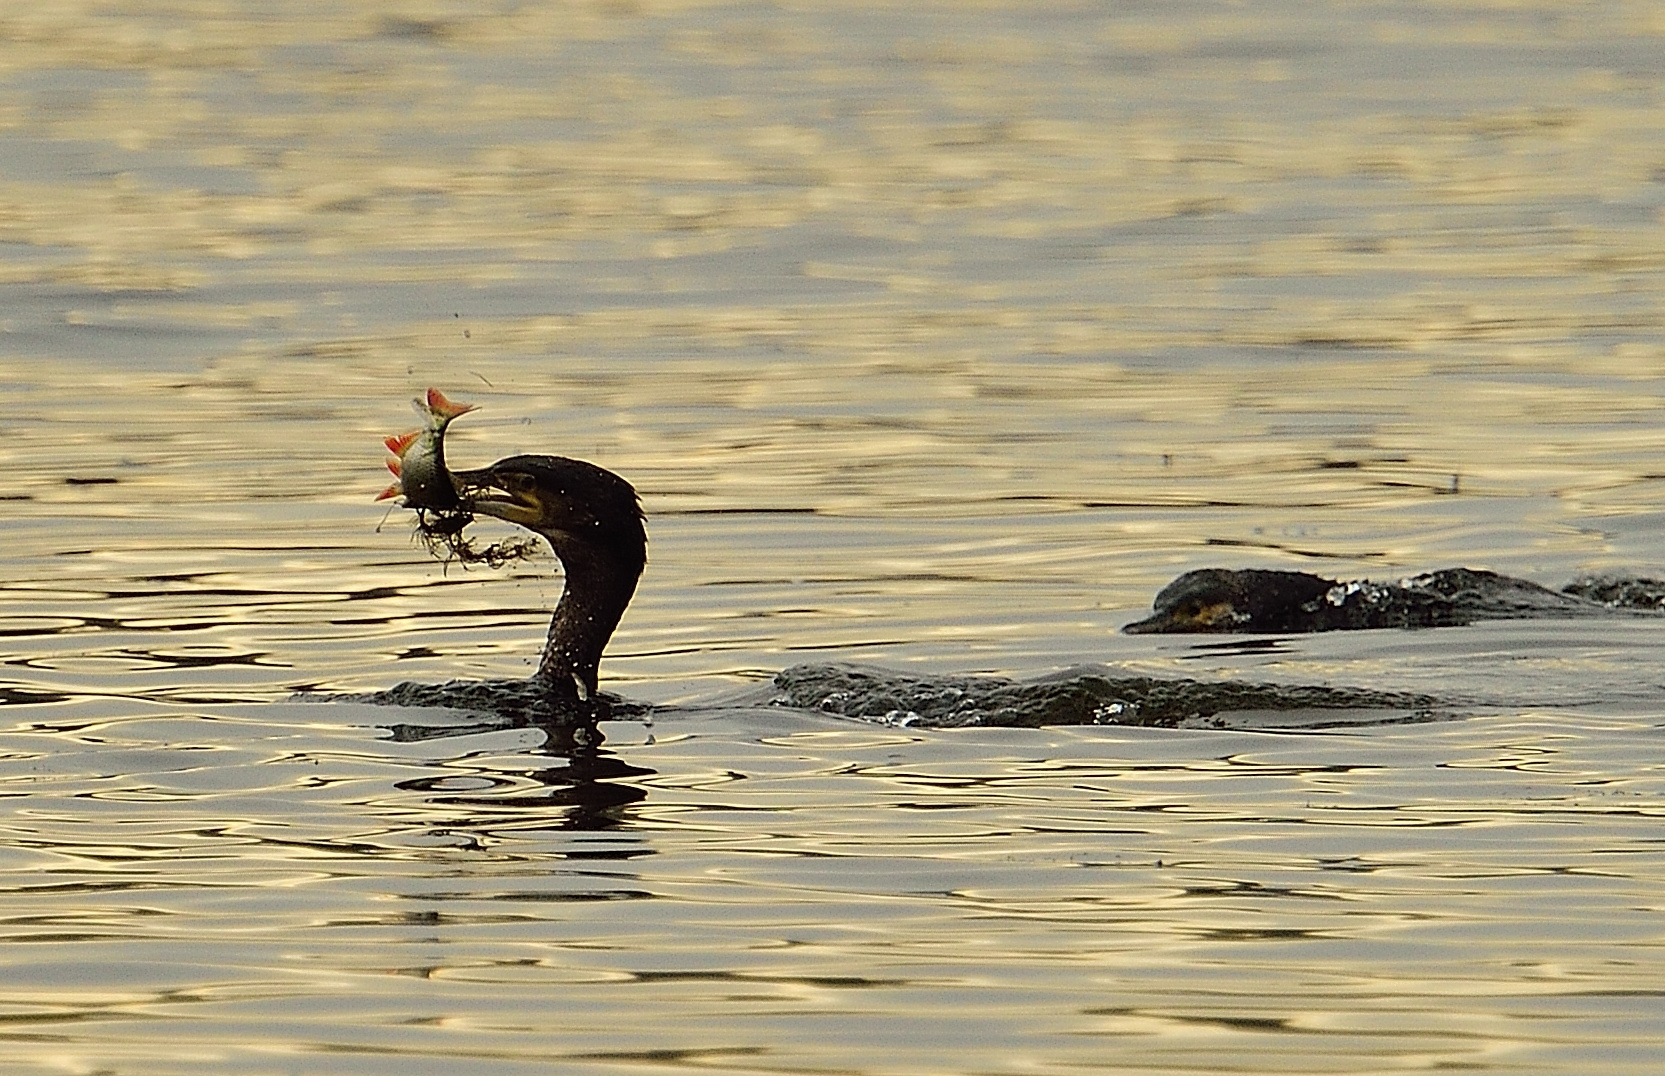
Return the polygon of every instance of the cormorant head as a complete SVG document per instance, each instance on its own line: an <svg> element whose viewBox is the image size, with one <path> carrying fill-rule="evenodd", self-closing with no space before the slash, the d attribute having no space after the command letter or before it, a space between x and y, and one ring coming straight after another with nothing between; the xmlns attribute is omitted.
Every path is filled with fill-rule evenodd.
<svg viewBox="0 0 1665 1076"><path fill-rule="evenodd" d="M643 514L634 488L618 475L583 461L545 455L525 455L506 458L481 469L451 472L459 495L470 512L496 517L544 535L570 574L589 565L628 573L632 588L646 561L646 534Z"/></svg>
<svg viewBox="0 0 1665 1076"><path fill-rule="evenodd" d="M1153 616L1124 626L1123 631L1132 634L1159 633L1239 633L1305 631L1314 630L1302 608L1330 591L1336 582L1307 573L1267 570L1202 569L1185 573L1163 588L1153 600Z"/></svg>
<svg viewBox="0 0 1665 1076"><path fill-rule="evenodd" d="M564 568L565 586L553 617L537 675L548 690L587 704L596 697L599 663L604 649L632 597L646 560L646 534L643 514L633 486L615 474L585 462L554 456L526 455L507 458L479 470L451 472L465 510L496 517L544 535Z"/></svg>

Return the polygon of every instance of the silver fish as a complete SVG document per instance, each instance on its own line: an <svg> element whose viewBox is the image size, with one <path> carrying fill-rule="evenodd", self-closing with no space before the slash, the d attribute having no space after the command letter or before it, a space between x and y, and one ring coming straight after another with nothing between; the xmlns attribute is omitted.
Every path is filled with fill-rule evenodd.
<svg viewBox="0 0 1665 1076"><path fill-rule="evenodd" d="M387 462L388 468L399 480L378 495L377 500L403 496L402 507L444 513L460 512L465 509L457 494L444 460L444 433L452 420L476 408L470 405L452 403L436 388L428 388L426 397L413 400L413 407L426 421L424 428L385 439L385 444L395 457Z"/></svg>

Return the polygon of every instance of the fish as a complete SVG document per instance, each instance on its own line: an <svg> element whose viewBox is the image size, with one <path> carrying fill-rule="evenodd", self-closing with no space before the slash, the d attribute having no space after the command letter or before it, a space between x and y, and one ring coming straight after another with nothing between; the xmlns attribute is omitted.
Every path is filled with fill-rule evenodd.
<svg viewBox="0 0 1665 1076"><path fill-rule="evenodd" d="M413 400L413 407L425 421L423 428L383 439L393 458L385 462L398 481L377 495L377 501L402 496L401 506L417 513L416 534L434 556L466 565L483 563L493 568L536 555L536 542L522 538L510 538L479 548L463 531L474 519L473 507L459 495L444 459L444 435L452 420L477 408L449 401L439 389L429 388L424 396Z"/></svg>
<svg viewBox="0 0 1665 1076"><path fill-rule="evenodd" d="M387 467L398 480L377 496L378 501L402 495L402 507L427 512L458 514L466 510L453 484L444 460L444 436L447 428L454 419L476 409L473 405L452 403L437 388L428 388L425 396L413 400L413 407L426 421L421 429L386 438L384 444L395 457L387 461Z"/></svg>

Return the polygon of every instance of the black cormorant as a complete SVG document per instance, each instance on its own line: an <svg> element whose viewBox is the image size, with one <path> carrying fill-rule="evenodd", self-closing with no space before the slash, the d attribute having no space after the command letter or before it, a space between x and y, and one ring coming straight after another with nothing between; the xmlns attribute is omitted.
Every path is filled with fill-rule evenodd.
<svg viewBox="0 0 1665 1076"><path fill-rule="evenodd" d="M562 565L566 582L553 616L536 678L547 691L588 702L596 697L599 661L606 644L629 603L645 566L647 541L644 517L635 489L619 475L583 461L548 455L519 455L473 470L451 472L456 490L469 511L502 519L543 535Z"/></svg>
<svg viewBox="0 0 1665 1076"><path fill-rule="evenodd" d="M1203 569L1183 574L1155 595L1152 616L1123 627L1130 634L1185 633L1288 633L1359 629L1457 626L1485 620L1578 617L1610 614L1619 603L1590 598L1578 589L1595 581L1570 585L1563 593L1533 583L1488 571L1457 568L1437 571L1388 583L1334 580L1308 573L1276 570Z"/></svg>

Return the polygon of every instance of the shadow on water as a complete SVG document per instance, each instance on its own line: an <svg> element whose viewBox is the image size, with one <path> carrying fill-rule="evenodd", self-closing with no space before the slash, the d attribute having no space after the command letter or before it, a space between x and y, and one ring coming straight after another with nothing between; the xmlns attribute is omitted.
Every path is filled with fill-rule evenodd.
<svg viewBox="0 0 1665 1076"><path fill-rule="evenodd" d="M528 746L518 761L541 755L550 757L551 765L528 769L516 766L513 771L486 772L482 759L470 759L471 773L463 780L486 781L491 787L517 790L503 794L445 794L460 781L457 773L422 777L394 782L401 791L432 795L426 802L436 806L469 808L475 815L468 820L472 826L508 820L523 824L531 816L541 814L557 822L552 828L577 831L605 831L624 826L623 809L646 798L646 790L628 782L632 779L655 775L656 771L627 763L604 747L605 737L595 721L569 722L525 718L511 722L483 722L443 727L411 723L391 723L386 726L394 743L415 743L515 728L533 729L542 734L542 741ZM501 819L490 817L494 811L511 817Z"/></svg>

